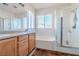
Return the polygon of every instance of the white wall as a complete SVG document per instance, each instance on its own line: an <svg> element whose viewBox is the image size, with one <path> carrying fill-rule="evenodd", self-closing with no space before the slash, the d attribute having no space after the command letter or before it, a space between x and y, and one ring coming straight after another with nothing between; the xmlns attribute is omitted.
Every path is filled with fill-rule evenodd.
<svg viewBox="0 0 79 59"><path fill-rule="evenodd" d="M62 16L61 11L64 10L62 9L67 7L70 6L72 9L72 6L71 5L65 5L67 6L62 6L61 8L61 6L57 8L56 9L56 16L55 14L56 18L56 25L55 23L56 27L56 29L54 26L54 29L56 33L56 38L55 36L56 41L44 41L38 40L38 39L37 37L36 43L36 47L39 48L52 50L64 52L74 54L78 54L79 56L79 48L71 48L65 47L61 47L61 40L60 36L61 32L60 29L61 31L60 27L61 29L60 23L61 25L60 18ZM48 9L43 10L46 11ZM53 10L52 9L52 11L53 11ZM43 14L43 11L42 12ZM38 34L38 33L37 32L37 34ZM42 33L41 32L41 34L42 34ZM40 37L39 38L40 40Z"/></svg>

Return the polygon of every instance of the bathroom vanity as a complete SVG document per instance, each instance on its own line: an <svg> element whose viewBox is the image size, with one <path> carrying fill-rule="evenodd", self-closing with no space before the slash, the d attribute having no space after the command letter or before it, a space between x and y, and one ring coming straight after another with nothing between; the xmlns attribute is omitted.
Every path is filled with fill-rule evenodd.
<svg viewBox="0 0 79 59"><path fill-rule="evenodd" d="M35 47L35 32L22 32L18 33L15 33L11 34L13 33L9 34L0 34L0 56L25 56L31 53L32 51Z"/></svg>

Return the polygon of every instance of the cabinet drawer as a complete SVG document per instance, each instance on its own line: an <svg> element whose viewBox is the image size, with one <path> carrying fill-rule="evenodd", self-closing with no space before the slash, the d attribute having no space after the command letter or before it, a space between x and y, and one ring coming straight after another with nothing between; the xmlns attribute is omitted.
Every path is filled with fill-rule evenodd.
<svg viewBox="0 0 79 59"><path fill-rule="evenodd" d="M29 39L35 39L35 36L29 36Z"/></svg>
<svg viewBox="0 0 79 59"><path fill-rule="evenodd" d="M28 40L27 36L25 36L27 37L23 36L20 38L19 36L19 39L21 39L18 43L19 48L21 46L25 46L23 45L28 46ZM23 37L23 38L22 39L22 37Z"/></svg>
<svg viewBox="0 0 79 59"><path fill-rule="evenodd" d="M20 47L19 48L19 54L20 56L24 56L28 54L28 46L22 46Z"/></svg>
<svg viewBox="0 0 79 59"><path fill-rule="evenodd" d="M24 40L28 40L28 35L22 35L18 37L18 40L19 42Z"/></svg>
<svg viewBox="0 0 79 59"><path fill-rule="evenodd" d="M29 36L35 36L35 33L30 33Z"/></svg>
<svg viewBox="0 0 79 59"><path fill-rule="evenodd" d="M29 39L35 39L35 33L31 33L30 35L29 33Z"/></svg>
<svg viewBox="0 0 79 59"><path fill-rule="evenodd" d="M25 41L25 40L21 42L18 42L19 47L21 46L25 46L23 45L28 46L28 41Z"/></svg>
<svg viewBox="0 0 79 59"><path fill-rule="evenodd" d="M27 55L28 53L28 35L20 35L22 36L18 36L18 55L23 56Z"/></svg>

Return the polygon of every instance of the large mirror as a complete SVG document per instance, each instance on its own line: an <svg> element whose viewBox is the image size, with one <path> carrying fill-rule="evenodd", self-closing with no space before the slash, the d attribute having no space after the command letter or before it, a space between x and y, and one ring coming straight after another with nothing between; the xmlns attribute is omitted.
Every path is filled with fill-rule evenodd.
<svg viewBox="0 0 79 59"><path fill-rule="evenodd" d="M27 28L27 17L21 18L11 18L13 17L8 18L4 18L0 17L0 32L5 31L20 31L28 29ZM25 26L24 27L24 25L25 25Z"/></svg>

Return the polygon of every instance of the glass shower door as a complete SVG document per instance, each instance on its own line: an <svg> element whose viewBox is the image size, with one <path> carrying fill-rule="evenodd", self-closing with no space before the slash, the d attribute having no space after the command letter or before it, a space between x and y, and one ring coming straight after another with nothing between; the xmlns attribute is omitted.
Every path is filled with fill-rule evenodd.
<svg viewBox="0 0 79 59"><path fill-rule="evenodd" d="M79 48L79 15L78 17L79 13L78 9L79 11L78 7L77 10L73 9L68 10L70 9L68 9L64 10L63 13L63 23L62 30L63 28L62 35L62 46L71 47ZM76 11L76 12L75 13L75 11ZM74 20L75 20L75 21L74 22Z"/></svg>

